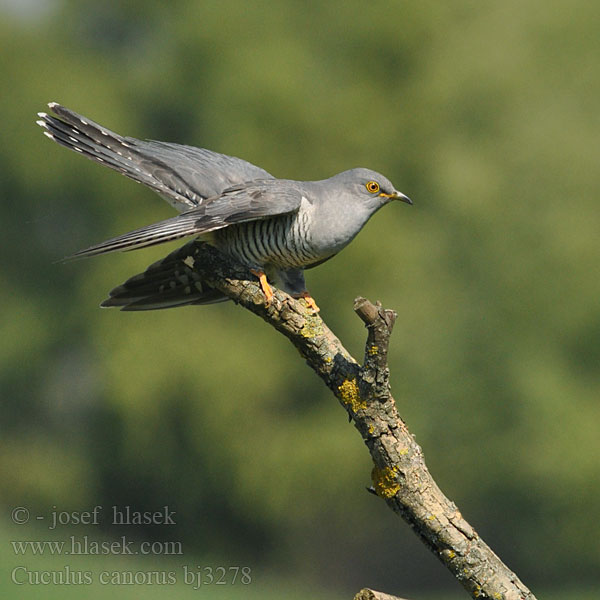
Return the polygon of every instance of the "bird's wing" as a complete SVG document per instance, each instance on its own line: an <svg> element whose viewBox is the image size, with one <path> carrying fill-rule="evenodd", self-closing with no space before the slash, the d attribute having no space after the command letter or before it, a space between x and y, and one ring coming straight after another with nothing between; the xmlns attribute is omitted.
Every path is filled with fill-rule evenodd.
<svg viewBox="0 0 600 600"><path fill-rule="evenodd" d="M219 196L207 199L203 204L172 218L129 232L73 254L69 259L87 257L117 251L127 251L175 240L186 236L203 234L235 224L281 215L297 211L302 201L302 192L294 181L270 179L235 186L226 190Z"/></svg>
<svg viewBox="0 0 600 600"><path fill-rule="evenodd" d="M226 188L248 181L273 178L268 172L241 159L203 149L171 143L139 140L134 138L121 136L86 118L54 102L48 105L56 116L40 113L37 123L45 129L44 133L56 142L89 158L116 170L134 180L149 186L181 212L199 206L205 199L221 194Z"/></svg>
<svg viewBox="0 0 600 600"><path fill-rule="evenodd" d="M102 302L101 307L118 307L126 311L137 311L162 309L190 305L207 304L225 301L227 297L201 280L194 268L197 253L202 243L193 239L164 258L149 266L145 271L130 278L122 284L110 291L109 298Z"/></svg>

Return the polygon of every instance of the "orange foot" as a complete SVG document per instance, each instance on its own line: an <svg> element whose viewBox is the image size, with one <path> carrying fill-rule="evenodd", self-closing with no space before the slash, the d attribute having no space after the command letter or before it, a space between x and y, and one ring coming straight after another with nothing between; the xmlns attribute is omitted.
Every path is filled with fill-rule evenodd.
<svg viewBox="0 0 600 600"><path fill-rule="evenodd" d="M294 297L299 298L304 298L308 306L313 309L314 312L316 313L320 312L320 309L308 291L305 291L300 294L296 295L294 295Z"/></svg>
<svg viewBox="0 0 600 600"><path fill-rule="evenodd" d="M258 277L261 287L266 298L266 304L269 305L274 295L272 289L267 280L266 274L262 271L250 269L251 273L257 277Z"/></svg>

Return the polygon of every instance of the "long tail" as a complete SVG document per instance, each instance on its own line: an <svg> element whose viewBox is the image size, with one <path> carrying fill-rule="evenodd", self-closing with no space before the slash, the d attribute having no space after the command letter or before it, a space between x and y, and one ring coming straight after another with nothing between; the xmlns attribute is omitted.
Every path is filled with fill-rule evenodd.
<svg viewBox="0 0 600 600"><path fill-rule="evenodd" d="M214 303L228 300L225 296L201 280L193 269L198 246L202 242L192 241L173 252L163 259L149 266L144 272L134 276L110 292L109 298L102 303L101 307L119 307L125 311L133 311L152 310L177 307L182 306Z"/></svg>
<svg viewBox="0 0 600 600"><path fill-rule="evenodd" d="M61 145L78 152L88 158L118 171L130 178L151 188L161 195L179 210L188 210L196 206L202 201L203 197L195 193L186 182L182 180L170 165L160 160L155 152L151 157L145 149L148 143L132 138L119 135L55 102L47 104L56 117L43 112L38 113L37 124L44 128L44 134Z"/></svg>

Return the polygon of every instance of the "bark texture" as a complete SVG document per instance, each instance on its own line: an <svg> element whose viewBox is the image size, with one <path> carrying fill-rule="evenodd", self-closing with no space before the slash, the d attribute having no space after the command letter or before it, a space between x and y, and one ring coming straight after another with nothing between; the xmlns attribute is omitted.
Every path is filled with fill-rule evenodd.
<svg viewBox="0 0 600 600"><path fill-rule="evenodd" d="M211 246L196 242L188 245L195 269L203 279L239 304L261 317L291 341L309 365L332 391L348 414L370 452L373 462L372 478L373 490L395 513L403 518L431 551L435 554L474 598L496 600L535 600L534 595L485 543L456 507L440 490L427 469L421 449L401 419L390 391L387 355L390 336L397 314L363 298L356 299L354 309L367 328L367 341L362 366L351 356L321 318L310 309L303 300L296 300L276 288L271 304L266 305L263 293L255 277L245 268L233 263ZM357 597L392 598L379 592L362 590Z"/></svg>

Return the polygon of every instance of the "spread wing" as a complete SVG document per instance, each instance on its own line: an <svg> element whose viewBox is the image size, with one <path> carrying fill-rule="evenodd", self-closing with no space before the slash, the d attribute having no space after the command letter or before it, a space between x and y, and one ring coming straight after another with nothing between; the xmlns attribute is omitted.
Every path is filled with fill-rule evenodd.
<svg viewBox="0 0 600 600"><path fill-rule="evenodd" d="M295 182L285 180L269 179L235 186L226 190L219 196L208 199L197 207L172 218L141 228L106 241L76 253L69 258L82 258L117 251L133 250L166 242L192 235L199 235L236 224L285 214L297 211L302 201L302 193Z"/></svg>
<svg viewBox="0 0 600 600"><path fill-rule="evenodd" d="M48 106L56 116L40 113L37 123L45 129L44 133L58 143L85 156L90 159L116 170L134 180L150 187L181 212L199 206L205 199L221 194L227 188L248 181L273 178L268 172L241 159L199 148L157 141L145 141L119 135L88 119L52 101Z"/></svg>

